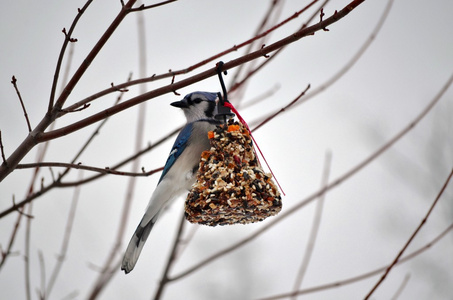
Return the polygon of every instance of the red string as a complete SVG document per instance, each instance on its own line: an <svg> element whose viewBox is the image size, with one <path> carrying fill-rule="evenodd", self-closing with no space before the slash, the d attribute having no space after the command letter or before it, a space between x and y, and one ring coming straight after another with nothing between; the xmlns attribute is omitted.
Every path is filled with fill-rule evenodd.
<svg viewBox="0 0 453 300"><path fill-rule="evenodd" d="M247 128L250 133L250 135L260 154L265 162L271 173L281 191L284 196L286 196L286 195L282 188L273 172L258 145L252 134L252 133L248 125L233 105L229 102L225 102L224 105L226 107L230 108L236 115L241 123Z"/></svg>

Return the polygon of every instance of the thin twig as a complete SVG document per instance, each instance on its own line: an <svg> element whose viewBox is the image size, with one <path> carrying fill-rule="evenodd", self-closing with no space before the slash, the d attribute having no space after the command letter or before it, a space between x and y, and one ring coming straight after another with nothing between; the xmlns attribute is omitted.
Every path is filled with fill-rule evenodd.
<svg viewBox="0 0 453 300"><path fill-rule="evenodd" d="M96 281L95 286L88 296L86 297L88 300L92 300L97 299L99 294L102 290L102 287L113 278L113 276L119 273L118 271L120 267L122 258L118 258L118 260L114 263L113 263L111 268L109 269L103 270L99 270L99 272L102 272L102 276L97 279L100 281Z"/></svg>
<svg viewBox="0 0 453 300"><path fill-rule="evenodd" d="M365 300L369 299L374 292L381 284L384 281L391 270L396 264L412 241L426 222L430 215L449 183L449 182L453 175L453 168L450 173L434 201L423 219L419 225L410 237L393 261L379 280L374 286L368 294L366 295Z"/></svg>
<svg viewBox="0 0 453 300"><path fill-rule="evenodd" d="M239 241L212 255L177 275L171 278L171 280L178 280L192 273L200 268L225 255L237 249L258 237L265 231L288 216L295 212L326 192L336 187L360 171L391 147L417 125L440 99L453 82L453 73L438 93L428 104L422 111L421 113L396 135L367 158L333 181L324 188L317 191L301 201L292 208L279 214L280 215L261 227L261 228L251 235Z"/></svg>
<svg viewBox="0 0 453 300"><path fill-rule="evenodd" d="M6 165L7 163L4 151L4 148L2 139L1 130L0 131L0 149L3 163L2 161L2 163Z"/></svg>
<svg viewBox="0 0 453 300"><path fill-rule="evenodd" d="M82 165L81 163L75 164L71 163L55 162L41 162L39 163L20 164L15 168L20 169L24 169L40 167L61 167L69 169L77 169L90 171L97 172L103 174L107 174L123 176L138 177L146 177L163 170L163 167L158 168L145 172L132 172L120 171L106 167L107 168L102 168L91 166ZM59 177L56 181L60 180Z"/></svg>
<svg viewBox="0 0 453 300"><path fill-rule="evenodd" d="M66 225L62 243L61 246L60 252L57 256L57 261L54 267L45 291L46 291L45 295L49 298L51 293L59 274L65 260L70 239L72 231L72 227L74 222L81 186L77 186L74 190L73 196L72 198ZM83 173L81 170L79 173L79 179L83 178Z"/></svg>
<svg viewBox="0 0 453 300"><path fill-rule="evenodd" d="M31 300L31 287L30 266L30 246L31 228L31 224L32 218L27 218L26 222L25 239L24 261L25 273L24 271L25 279L25 287L27 300ZM31 203L26 207L27 211L27 214L31 215L32 213L33 207L33 203Z"/></svg>
<svg viewBox="0 0 453 300"><path fill-rule="evenodd" d="M41 275L41 285L40 289L37 289L38 298L42 300L46 299L47 298L46 295L45 285L46 279L46 273L44 256L41 250L38 250L38 256L40 265Z"/></svg>
<svg viewBox="0 0 453 300"><path fill-rule="evenodd" d="M312 255L318 234L322 216L325 193L318 198L317 202L311 230L303 259L293 287L294 293L293 299L297 299L296 292L300 289ZM331 158L332 156L330 150L326 154L325 159L324 168L321 185L321 188L325 187L328 183L331 165Z"/></svg>
<svg viewBox="0 0 453 300"><path fill-rule="evenodd" d="M159 300L161 297L166 286L171 280L169 277L169 273L174 263L177 256L177 252L178 246L181 240L181 237L183 230L185 222L186 222L184 212L181 217L179 225L177 231L169 257L165 266L165 268L160 280L159 284L158 289L157 289L153 299L155 300Z"/></svg>
<svg viewBox="0 0 453 300"><path fill-rule="evenodd" d="M17 85L17 80L14 75L13 77L12 75L12 79L11 83L12 83L18 97L25 117L29 132L33 131L32 130L26 109L24 103Z"/></svg>
<svg viewBox="0 0 453 300"><path fill-rule="evenodd" d="M297 292L297 295L303 295L316 292L323 291L330 289L336 288L354 283L360 281L364 280L377 275L385 271L388 266L386 266L370 271L366 273L338 281L333 282L312 287L301 290ZM399 265L411 260L411 259L430 249L449 233L451 231L453 231L453 224L450 224L449 226L431 241L413 252L402 258L398 261L397 265ZM291 297L293 293L291 292L258 299L261 300L276 300Z"/></svg>
<svg viewBox="0 0 453 300"><path fill-rule="evenodd" d="M189 232L180 240L180 244L177 250L178 250L176 254L176 258L179 258L187 248L189 244L193 239L193 238L200 227L201 226L194 225L196 226L191 226L191 228Z"/></svg>
<svg viewBox="0 0 453 300"><path fill-rule="evenodd" d="M268 117L254 128L251 130L254 131L258 129L280 114L293 105L303 97L309 89L310 87L310 83L299 95L288 104L273 114Z"/></svg>
<svg viewBox="0 0 453 300"><path fill-rule="evenodd" d="M406 274L401 284L391 299L392 300L397 300L400 295L401 295L403 291L410 279L410 274Z"/></svg>
<svg viewBox="0 0 453 300"><path fill-rule="evenodd" d="M11 253L12 246L14 243L20 223L23 214L19 213L15 222L8 244L4 250L2 249L0 265L0 271L7 259ZM17 208L17 211L21 211L24 209L22 208Z"/></svg>
<svg viewBox="0 0 453 300"><path fill-rule="evenodd" d="M136 8L132 8L128 11L131 12L137 12L145 10L154 8L168 4L179 0L167 0L162 2L150 5L145 6L144 4L143 4Z"/></svg>

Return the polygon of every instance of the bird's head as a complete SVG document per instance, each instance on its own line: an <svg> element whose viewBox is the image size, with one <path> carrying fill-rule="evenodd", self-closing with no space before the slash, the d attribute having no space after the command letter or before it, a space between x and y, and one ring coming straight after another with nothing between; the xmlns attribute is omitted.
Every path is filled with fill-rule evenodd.
<svg viewBox="0 0 453 300"><path fill-rule="evenodd" d="M177 107L182 109L185 115L188 122L193 122L202 119L214 119L214 112L216 105L216 101L218 98L217 93L207 92L194 92L185 96L182 100L170 103L172 106Z"/></svg>

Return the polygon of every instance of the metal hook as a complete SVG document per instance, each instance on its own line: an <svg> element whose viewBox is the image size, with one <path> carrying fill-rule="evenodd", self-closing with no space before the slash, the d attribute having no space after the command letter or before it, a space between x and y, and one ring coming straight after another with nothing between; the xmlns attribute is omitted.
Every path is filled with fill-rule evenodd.
<svg viewBox="0 0 453 300"><path fill-rule="evenodd" d="M222 75L222 68L224 64L223 61L219 61L216 65L216 68L219 79L222 88L223 94L223 98L221 93L218 93L219 101L217 104L215 111L215 118L219 120L223 120L224 123L226 123L227 119L231 118L235 116L236 115L230 111L232 110L228 107L225 107L224 104L225 102L229 102L227 92ZM223 72L224 75L227 75L227 71L225 69Z"/></svg>

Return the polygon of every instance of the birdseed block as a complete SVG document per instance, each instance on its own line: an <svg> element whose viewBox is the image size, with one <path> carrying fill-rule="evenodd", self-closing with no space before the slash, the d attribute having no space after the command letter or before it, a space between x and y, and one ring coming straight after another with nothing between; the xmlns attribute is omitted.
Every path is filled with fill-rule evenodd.
<svg viewBox="0 0 453 300"><path fill-rule="evenodd" d="M270 216L276 215L281 209L282 203L280 194L270 175L264 172L257 158L249 131L240 123L230 119L227 124L218 126L214 131L207 132L210 140L211 149L202 153L196 181L188 195L185 204L185 216L188 221L211 226L233 224L247 224L261 221Z"/></svg>

